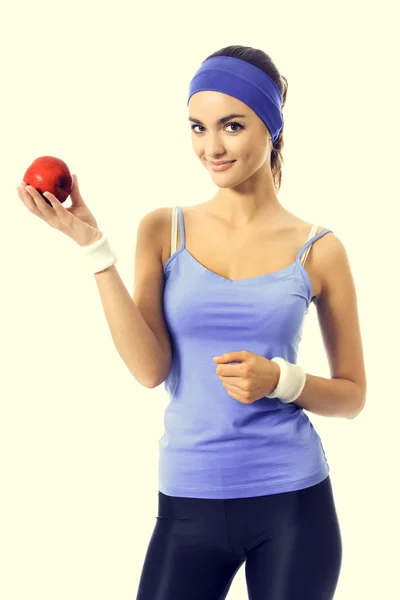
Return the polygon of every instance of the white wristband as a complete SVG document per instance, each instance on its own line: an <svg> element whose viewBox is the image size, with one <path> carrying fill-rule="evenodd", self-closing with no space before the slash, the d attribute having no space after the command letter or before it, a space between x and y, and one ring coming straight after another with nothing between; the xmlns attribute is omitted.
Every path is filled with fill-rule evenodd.
<svg viewBox="0 0 400 600"><path fill-rule="evenodd" d="M86 265L90 272L97 273L104 270L117 262L117 257L111 248L106 234L102 232L102 237L92 244L85 246L81 246L80 249L84 258Z"/></svg>
<svg viewBox="0 0 400 600"><path fill-rule="evenodd" d="M274 357L271 360L280 366L280 377L277 386L271 393L266 396L268 398L277 398L284 403L290 403L297 399L303 390L306 380L306 373L300 366L289 362L280 357Z"/></svg>

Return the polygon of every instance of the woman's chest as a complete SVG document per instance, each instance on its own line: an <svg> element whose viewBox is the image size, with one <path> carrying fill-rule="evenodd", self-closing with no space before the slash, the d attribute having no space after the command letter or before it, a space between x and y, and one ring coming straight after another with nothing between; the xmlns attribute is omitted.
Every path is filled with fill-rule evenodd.
<svg viewBox="0 0 400 600"><path fill-rule="evenodd" d="M312 225L296 218L280 224L279 227L255 227L242 230L238 233L216 223L188 207L183 209L184 219L184 246L193 267L201 266L209 272L222 279L229 281L251 280L253 278L261 278L269 274L283 272L295 262L297 253L308 238ZM316 266L315 253L311 243L304 266L312 288L311 298L319 295L321 287L321 279ZM171 217L166 223L162 243L162 262L164 266L171 256L171 235L172 209L170 209ZM180 249L181 243L180 228L178 219L176 249ZM315 233L322 231L324 227L319 227Z"/></svg>

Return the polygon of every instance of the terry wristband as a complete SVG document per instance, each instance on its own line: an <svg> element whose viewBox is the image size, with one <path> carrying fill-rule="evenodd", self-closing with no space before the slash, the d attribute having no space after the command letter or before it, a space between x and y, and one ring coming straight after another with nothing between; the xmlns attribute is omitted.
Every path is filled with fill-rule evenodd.
<svg viewBox="0 0 400 600"><path fill-rule="evenodd" d="M274 357L271 360L279 365L280 369L280 377L277 386L271 393L266 396L268 398L277 398L284 403L290 403L297 399L303 390L306 380L306 373L300 366L289 362L280 357Z"/></svg>
<svg viewBox="0 0 400 600"><path fill-rule="evenodd" d="M95 273L102 271L116 263L118 259L116 255L111 248L107 236L104 232L102 232L102 237L92 244L80 247L80 251L82 252L86 266L90 272Z"/></svg>

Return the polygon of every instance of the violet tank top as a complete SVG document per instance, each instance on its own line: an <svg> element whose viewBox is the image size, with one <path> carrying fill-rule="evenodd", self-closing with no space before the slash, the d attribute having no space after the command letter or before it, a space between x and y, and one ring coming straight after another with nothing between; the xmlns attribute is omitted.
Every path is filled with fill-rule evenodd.
<svg viewBox="0 0 400 600"><path fill-rule="evenodd" d="M332 230L325 229L315 236L318 225L313 225L308 240L298 251L294 262L275 272L239 280L230 280L206 268L186 250L182 207L173 208L171 255L164 266L165 283L163 298L164 315L171 339L172 359L170 371L163 384L170 397L164 415L164 435L159 439L158 485L160 492L171 496L220 499L253 497L297 490L315 485L327 477L330 470L320 438L304 410L292 403L286 404L275 398L263 397L248 406L229 396L218 377L212 356L245 349L270 359L279 356L292 363L296 362L304 321L311 301L312 285L304 264L312 243ZM178 213L181 245L176 251Z"/></svg>

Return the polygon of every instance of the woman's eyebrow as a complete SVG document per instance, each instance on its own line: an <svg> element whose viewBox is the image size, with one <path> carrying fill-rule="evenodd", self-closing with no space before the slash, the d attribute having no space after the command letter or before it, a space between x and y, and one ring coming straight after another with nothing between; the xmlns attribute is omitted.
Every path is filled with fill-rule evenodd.
<svg viewBox="0 0 400 600"><path fill-rule="evenodd" d="M233 118L246 118L246 115L238 114L233 113L224 117L220 118L217 122L218 125L223 124ZM189 116L189 121L192 121L198 124L203 125L203 123L199 120L195 118Z"/></svg>

